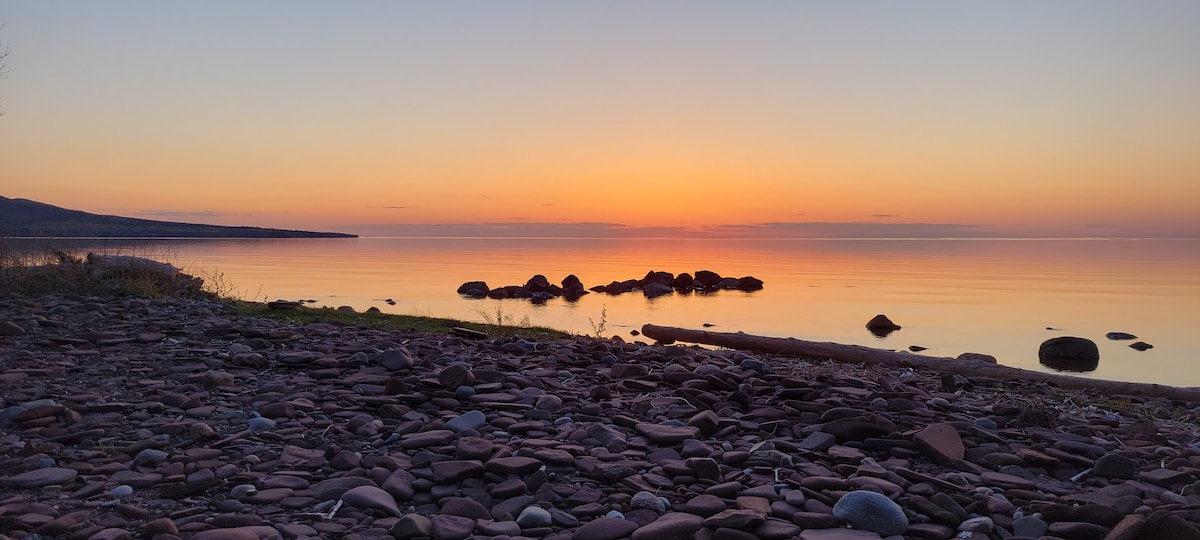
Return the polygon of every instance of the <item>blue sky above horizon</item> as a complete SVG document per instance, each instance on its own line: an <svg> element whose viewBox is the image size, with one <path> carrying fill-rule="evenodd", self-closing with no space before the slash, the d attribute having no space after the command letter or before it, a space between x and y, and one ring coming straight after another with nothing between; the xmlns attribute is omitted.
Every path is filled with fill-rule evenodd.
<svg viewBox="0 0 1200 540"><path fill-rule="evenodd" d="M9 47L8 78L0 81L0 194L96 213L222 224L347 231L475 223L608 223L631 229L743 230L852 231L999 236L1200 236L1200 23L1200 3L1184 1L951 2L613 2L599 3L231 2L182 3L129 0L110 2L0 0L0 41Z"/></svg>

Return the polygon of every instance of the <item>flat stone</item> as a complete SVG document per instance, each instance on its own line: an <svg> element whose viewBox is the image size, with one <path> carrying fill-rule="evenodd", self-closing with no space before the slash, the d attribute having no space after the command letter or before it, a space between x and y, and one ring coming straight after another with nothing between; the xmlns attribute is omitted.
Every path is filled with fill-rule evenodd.
<svg viewBox="0 0 1200 540"><path fill-rule="evenodd" d="M433 533L432 537L437 540L461 540L466 538L474 532L476 527L476 520L463 517L443 514L439 514L431 519Z"/></svg>
<svg viewBox="0 0 1200 540"><path fill-rule="evenodd" d="M421 448L431 446L442 446L451 442L454 438L456 432L446 429L414 433L403 436L400 442L401 449L410 449Z"/></svg>
<svg viewBox="0 0 1200 540"><path fill-rule="evenodd" d="M455 458L467 460L487 460L492 454L495 446L492 441L479 437L460 437L455 444Z"/></svg>
<svg viewBox="0 0 1200 540"><path fill-rule="evenodd" d="M810 529L801 531L797 540L879 540L883 537L874 532L861 530L835 528L827 529Z"/></svg>
<svg viewBox="0 0 1200 540"><path fill-rule="evenodd" d="M576 540L618 540L630 536L639 527L637 523L622 518L606 517L601 517L585 524L576 530L571 539Z"/></svg>
<svg viewBox="0 0 1200 540"><path fill-rule="evenodd" d="M374 486L374 482L368 478L351 476L344 476L326 480L319 482L311 487L314 497L320 500L335 500L341 498L344 493L353 488L364 486Z"/></svg>
<svg viewBox="0 0 1200 540"><path fill-rule="evenodd" d="M956 428L949 424L943 423L934 423L927 426L913 436L913 440L919 448L929 454L940 463L947 464L963 459L965 451L963 442Z"/></svg>
<svg viewBox="0 0 1200 540"><path fill-rule="evenodd" d="M688 426L671 426L658 424L640 423L635 425L634 429L647 439L654 443L661 445L671 445L678 444L685 440L696 438L699 434L699 428Z"/></svg>
<svg viewBox="0 0 1200 540"><path fill-rule="evenodd" d="M485 471L483 463L476 460L450 460L448 461L441 461L431 464L434 482L441 484L452 484L460 482L469 478L482 477Z"/></svg>
<svg viewBox="0 0 1200 540"><path fill-rule="evenodd" d="M6 479L2 482L6 487L20 489L40 488L52 485L62 485L74 480L78 475L78 471L74 469L55 467L38 469L21 473Z"/></svg>
<svg viewBox="0 0 1200 540"><path fill-rule="evenodd" d="M703 527L704 518L693 514L674 512L669 512L660 516L654 521L635 530L632 535L632 540L661 540L669 538L689 538Z"/></svg>
<svg viewBox="0 0 1200 540"><path fill-rule="evenodd" d="M709 527L718 528L722 527L743 530L753 529L764 523L767 515L760 511L743 509L728 509L709 517L704 520L704 525Z"/></svg>
<svg viewBox="0 0 1200 540"><path fill-rule="evenodd" d="M400 517L404 515L399 509L395 499L387 492L380 488L370 485L365 485L350 489L341 495L341 499L346 505L361 509L376 509L381 510L393 517Z"/></svg>
<svg viewBox="0 0 1200 540"><path fill-rule="evenodd" d="M477 429L485 425L487 421L485 416L481 411L473 410L462 414L452 419L445 424L446 429L456 433L461 431Z"/></svg>
<svg viewBox="0 0 1200 540"><path fill-rule="evenodd" d="M704 517L709 517L727 509L726 503L719 497L709 494L702 494L694 497L680 507L681 511L698 515Z"/></svg>
<svg viewBox="0 0 1200 540"><path fill-rule="evenodd" d="M499 457L488 460L485 466L487 472L504 476L514 475L519 476L525 476L534 473L543 467L542 461L531 457L517 456L511 457Z"/></svg>

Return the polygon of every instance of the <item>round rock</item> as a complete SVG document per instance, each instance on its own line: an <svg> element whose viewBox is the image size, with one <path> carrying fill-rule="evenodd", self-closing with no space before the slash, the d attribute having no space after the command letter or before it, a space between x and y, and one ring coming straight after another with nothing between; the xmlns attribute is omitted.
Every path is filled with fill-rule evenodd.
<svg viewBox="0 0 1200 540"><path fill-rule="evenodd" d="M1049 367L1065 371L1090 371L1095 370L1099 362L1099 353L1097 345L1093 341L1083 338L1064 336L1049 339L1043 342L1039 348L1039 362Z"/></svg>
<svg viewBox="0 0 1200 540"><path fill-rule="evenodd" d="M833 507L833 515L840 521L856 529L872 531L882 536L886 536L902 534L908 526L908 520L900 506L882 494L866 490L850 492L841 497Z"/></svg>

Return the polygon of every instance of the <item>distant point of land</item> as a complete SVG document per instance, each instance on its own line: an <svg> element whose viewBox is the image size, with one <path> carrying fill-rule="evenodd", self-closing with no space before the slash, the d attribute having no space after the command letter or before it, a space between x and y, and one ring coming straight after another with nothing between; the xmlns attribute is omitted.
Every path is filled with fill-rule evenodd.
<svg viewBox="0 0 1200 540"><path fill-rule="evenodd" d="M253 227L208 225L151 220L94 214L62 208L26 199L12 199L0 196L0 237L45 237L68 238L88 237L99 238L347 238L358 238L355 234L328 232L314 232Z"/></svg>

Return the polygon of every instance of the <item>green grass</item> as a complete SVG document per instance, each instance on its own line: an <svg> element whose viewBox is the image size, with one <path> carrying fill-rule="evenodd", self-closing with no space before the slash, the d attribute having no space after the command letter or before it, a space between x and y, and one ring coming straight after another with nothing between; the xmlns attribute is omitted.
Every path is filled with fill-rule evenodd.
<svg viewBox="0 0 1200 540"><path fill-rule="evenodd" d="M483 332L494 337L517 336L556 339L573 337L572 334L549 328L542 327L479 323L427 316L378 313L357 313L341 312L329 307L315 308L303 307L293 310L283 310L271 309L264 303L239 300L230 300L238 316L290 321L299 324L320 323L320 322L351 326L364 326L370 328L390 330L407 330L426 333L447 334L451 328L460 327Z"/></svg>

